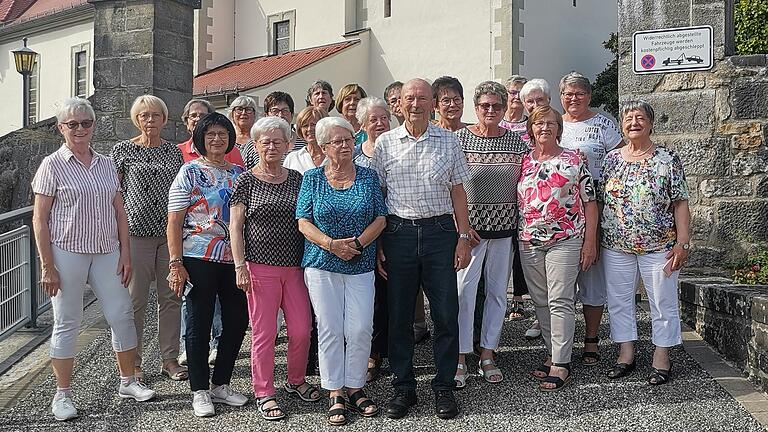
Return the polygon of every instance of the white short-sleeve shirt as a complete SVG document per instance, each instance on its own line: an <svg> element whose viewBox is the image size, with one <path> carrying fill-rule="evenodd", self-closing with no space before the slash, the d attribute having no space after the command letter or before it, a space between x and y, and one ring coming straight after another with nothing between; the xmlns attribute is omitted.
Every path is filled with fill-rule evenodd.
<svg viewBox="0 0 768 432"><path fill-rule="evenodd" d="M586 156L590 173L595 180L600 178L605 155L620 144L622 137L614 121L599 113L591 118L580 122L563 122L563 132L560 144L562 147L579 151Z"/></svg>

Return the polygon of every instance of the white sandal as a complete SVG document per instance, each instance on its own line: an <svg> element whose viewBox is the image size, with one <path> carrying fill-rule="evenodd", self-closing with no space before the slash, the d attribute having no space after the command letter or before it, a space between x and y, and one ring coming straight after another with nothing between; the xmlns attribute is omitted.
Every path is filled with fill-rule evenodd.
<svg viewBox="0 0 768 432"><path fill-rule="evenodd" d="M484 378L488 382L494 384L502 382L505 379L500 369L496 365L493 359L486 359L479 362L479 369L480 373ZM500 376L500 379L496 381L491 380L491 376ZM491 369L485 370L483 367L488 365L492 365L495 366Z"/></svg>
<svg viewBox="0 0 768 432"><path fill-rule="evenodd" d="M464 374L461 375L457 374L455 375L454 380L456 384L455 389L459 390L465 388L466 386L467 372L466 367L463 363L458 363L457 365L457 369L460 369L464 371Z"/></svg>

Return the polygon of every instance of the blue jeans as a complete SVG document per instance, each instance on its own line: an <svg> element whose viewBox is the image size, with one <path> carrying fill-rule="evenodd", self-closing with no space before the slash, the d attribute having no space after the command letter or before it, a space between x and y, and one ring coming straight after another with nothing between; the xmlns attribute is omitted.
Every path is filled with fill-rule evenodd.
<svg viewBox="0 0 768 432"><path fill-rule="evenodd" d="M407 220L392 216L387 216L387 225L381 238L386 259L389 320L389 360L393 376L392 387L401 390L415 390L417 384L413 370L414 335L413 331L414 309L419 286L422 286L430 304L430 314L434 324L433 351L437 373L431 383L433 391L453 390L455 386L454 377L459 355L458 332L458 298L456 273L454 269L454 256L458 238L453 218L450 214L436 217L416 220Z"/></svg>
<svg viewBox="0 0 768 432"><path fill-rule="evenodd" d="M209 344L210 350L216 349L218 346L222 331L221 306L218 296L216 296L215 306L212 326L211 330L212 336ZM187 305L186 298L183 298L181 308L181 333L180 344L183 350L185 346L186 325L187 317Z"/></svg>

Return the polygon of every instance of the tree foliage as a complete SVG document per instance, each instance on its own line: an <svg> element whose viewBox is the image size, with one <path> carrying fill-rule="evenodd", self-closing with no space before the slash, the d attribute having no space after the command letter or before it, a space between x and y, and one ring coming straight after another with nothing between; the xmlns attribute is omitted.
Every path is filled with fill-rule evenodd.
<svg viewBox="0 0 768 432"><path fill-rule="evenodd" d="M736 53L741 55L768 53L768 0L736 0L734 4L735 38L735 43Z"/></svg>
<svg viewBox="0 0 768 432"><path fill-rule="evenodd" d="M610 38L602 43L604 48L610 51L614 56L613 62L607 64L606 69L598 74L594 83L592 96L590 106L595 107L601 107L618 119L619 112L618 99L618 37L617 33L611 33Z"/></svg>

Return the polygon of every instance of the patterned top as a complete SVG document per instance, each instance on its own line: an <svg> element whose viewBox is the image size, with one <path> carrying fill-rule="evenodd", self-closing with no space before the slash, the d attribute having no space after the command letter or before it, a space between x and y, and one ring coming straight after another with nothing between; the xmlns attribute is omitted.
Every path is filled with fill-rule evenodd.
<svg viewBox="0 0 768 432"><path fill-rule="evenodd" d="M216 262L233 263L228 225L230 216L229 201L236 178L244 169L236 164L227 170L218 169L205 164L198 159L184 164L170 187L168 207L169 212L185 210L186 214L183 226L183 256Z"/></svg>
<svg viewBox="0 0 768 432"><path fill-rule="evenodd" d="M320 167L305 172L296 210L296 219L308 219L321 231L332 238L339 239L359 236L377 217L386 215L387 211L377 176L375 172L367 168L357 167L354 184L347 189L339 190L330 186L324 172L324 168ZM305 243L305 251L301 267L316 268L330 272L346 274L360 274L373 271L376 259L376 241L372 242L364 249L362 254L348 261L343 260L308 240Z"/></svg>
<svg viewBox="0 0 768 432"><path fill-rule="evenodd" d="M585 224L583 203L595 200L594 184L583 156L578 150L563 150L559 155L551 159L541 162L534 159L531 152L523 157L521 178L518 187L518 203L520 214L519 240L530 242L532 246L551 245L559 241L583 236Z"/></svg>
<svg viewBox="0 0 768 432"><path fill-rule="evenodd" d="M229 205L244 204L246 209L244 230L245 258L251 262L273 266L286 267L299 267L304 253L304 236L298 231L298 223L295 217L296 205L303 176L294 170L288 170L287 179L279 184L262 181L249 170L237 178Z"/></svg>
<svg viewBox="0 0 768 432"><path fill-rule="evenodd" d="M384 133L378 138L371 164L371 168L377 172L382 187L386 189L386 204L390 213L402 218L411 219L425 218L454 213L450 194L453 186L464 183L470 178L468 165L460 144L454 133L430 124L425 132L418 138L412 136L403 125Z"/></svg>
<svg viewBox="0 0 768 432"><path fill-rule="evenodd" d="M303 175L308 170L316 168L311 156L305 146L298 150L290 153L286 155L283 164L284 167L297 171ZM325 166L328 161L325 157L320 166Z"/></svg>
<svg viewBox="0 0 768 432"><path fill-rule="evenodd" d="M673 202L679 200L689 200L689 194L682 163L676 153L664 147L657 147L649 159L630 162L624 160L619 150L612 151L606 156L603 170L601 198L605 201L600 224L603 230L601 243L604 247L634 254L641 254L671 250L676 242L676 233L673 209Z"/></svg>
<svg viewBox="0 0 768 432"><path fill-rule="evenodd" d="M359 145L356 145L354 152L353 161L356 165L367 168L371 168L371 164L372 156L366 155L363 151L362 146L363 142Z"/></svg>
<svg viewBox="0 0 768 432"><path fill-rule="evenodd" d="M113 148L111 155L118 174L122 179L122 188L124 192L125 206L129 228L129 235L139 237L166 237L167 213L168 190L176 175L184 163L182 154L178 146L164 140L158 147L146 147L129 140L117 143Z"/></svg>
<svg viewBox="0 0 768 432"><path fill-rule="evenodd" d="M200 156L194 147L193 141L191 138L183 143L178 144L178 148L181 150L185 163L199 158ZM243 167L244 164L241 153L236 145L230 152L225 155L224 159L233 164Z"/></svg>
<svg viewBox="0 0 768 432"><path fill-rule="evenodd" d="M523 119L517 122L510 122L503 118L499 124L499 127L515 132L519 133L522 139L526 144L526 145L531 146L531 141L527 131L527 124L528 116L524 116Z"/></svg>
<svg viewBox="0 0 768 432"><path fill-rule="evenodd" d="M594 180L600 179L603 162L606 154L618 146L622 141L622 137L617 127L612 120L599 113L591 118L580 122L564 122L562 138L560 143L561 147L578 150L586 156L591 174Z"/></svg>
<svg viewBox="0 0 768 432"><path fill-rule="evenodd" d="M71 150L64 143L58 150L43 159L32 181L32 188L34 193L54 198L48 223L51 243L63 250L75 253L111 253L119 248L117 220L113 204L119 185L117 174L111 160L91 149L92 158L90 166L86 166L76 158Z"/></svg>
<svg viewBox="0 0 768 432"><path fill-rule="evenodd" d="M470 225L477 231L481 238L503 238L513 236L517 226L517 184L519 180L523 155L528 152L528 147L523 141L518 133L505 130L501 137L482 137L475 134L466 127L456 132L469 166L470 178L465 184L468 204Z"/></svg>

